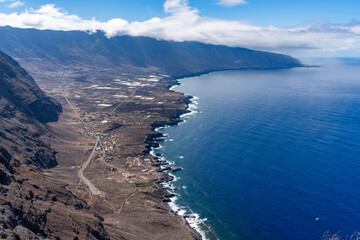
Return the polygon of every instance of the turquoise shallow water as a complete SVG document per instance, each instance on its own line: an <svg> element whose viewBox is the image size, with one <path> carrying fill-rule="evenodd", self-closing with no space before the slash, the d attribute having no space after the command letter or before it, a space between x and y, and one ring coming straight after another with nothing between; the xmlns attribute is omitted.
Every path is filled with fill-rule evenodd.
<svg viewBox="0 0 360 240"><path fill-rule="evenodd" d="M174 174L178 179L172 184L180 189L173 191L180 194L175 203L179 206L188 206L194 213L198 213L213 233L205 227L201 227L209 239L234 239L319 239L327 231L334 233L341 231L344 236L360 229L360 59L324 59L316 63L323 66L319 68L301 68L284 70L238 71L219 72L181 80L181 85L173 89L198 97L196 113L184 117L186 123L160 130L169 137L156 152L162 153L165 158L184 169ZM183 212L191 213L188 208L182 208Z"/></svg>

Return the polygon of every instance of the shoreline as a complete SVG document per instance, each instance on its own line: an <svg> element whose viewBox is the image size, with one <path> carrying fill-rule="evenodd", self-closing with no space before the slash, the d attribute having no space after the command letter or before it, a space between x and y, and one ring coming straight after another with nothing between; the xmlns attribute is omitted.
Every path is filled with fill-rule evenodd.
<svg viewBox="0 0 360 240"><path fill-rule="evenodd" d="M164 171L165 177L160 179L160 181L156 182L157 186L165 192L164 196L170 196L172 197L163 199L163 203L167 206L169 212L182 217L185 221L186 225L194 232L198 239L207 240L205 232L200 229L200 225L205 227L213 234L216 239L218 239L215 233L201 220L200 215L194 212L187 206L180 206L176 205L174 200L180 196L176 193L171 191L174 187L171 182L177 182L176 176L173 175L171 170L169 171ZM186 110L178 109L177 116L173 118L170 118L166 121L152 123L152 131L156 133L147 136L146 141L147 145L146 149L146 153L152 155L156 161L158 166L158 170L162 170L162 166L168 166L174 163L165 159L165 157L156 155L155 150L162 148L161 144L167 136L163 134L160 130L181 124L187 121L182 117L198 113L197 110L192 112L190 108L194 98L196 101L199 97L187 95L183 92L179 92L186 97L184 101L186 105ZM167 91L171 91L178 92L173 89L174 87L181 85L180 80L212 74L217 72L238 71L263 70L282 70L295 68L312 67L317 67L313 66L304 65L297 67L269 68L244 68L234 69L210 70L198 73L185 75L178 77L172 77L172 83L167 86ZM191 214L181 214L185 211L183 208L190 210ZM202 221L197 223L194 220L192 224L187 220L193 219ZM188 217L192 215L196 217Z"/></svg>
<svg viewBox="0 0 360 240"><path fill-rule="evenodd" d="M170 119L170 122L156 123L153 124L153 129L156 133L151 136L149 147L149 154L153 156L159 163L158 169L164 171L168 177L160 181L157 185L172 197L168 199L164 203L168 208L170 212L182 217L187 225L195 232L200 239L204 240L208 239L206 236L205 228L210 232L218 239L216 235L204 221L204 220L200 218L200 214L196 213L188 206L180 206L175 203L177 198L182 197L174 191L177 190L172 183L178 180L176 176L172 174L173 170L164 170L175 162L168 161L163 155L159 156L155 151L162 148L161 143L165 141L169 136L161 132L161 130L187 122L186 121L185 117L197 114L198 112L197 107L199 98L195 96L189 96L182 92L178 92L187 97L185 101L187 106L186 111L182 111L176 119ZM183 78L176 78L174 84L168 86L168 90L177 92L173 88L182 84L178 80L189 78L192 77L185 77ZM212 72L198 74L195 76L200 76L213 73L213 70ZM181 170L182 167L176 166L175 169Z"/></svg>
<svg viewBox="0 0 360 240"><path fill-rule="evenodd" d="M253 67L245 68L244 67L240 68L233 68L217 70L216 69L212 69L197 73L192 73L178 76L174 76L173 79L176 80L177 83L179 83L178 80L195 77L197 77L213 73L219 72L236 71L240 71L263 70L282 70L298 68L309 68L322 67L319 65L309 65L303 64L300 66L278 67L274 68ZM181 85L179 84L174 84L177 85ZM170 89L172 86L169 87L169 88Z"/></svg>
<svg viewBox="0 0 360 240"><path fill-rule="evenodd" d="M205 71L200 73L185 75L178 77L172 77L173 82L167 86L167 90L181 93L186 97L184 101L187 107L185 111L179 109L177 116L175 118L171 118L166 121L160 122L154 122L152 125L152 129L155 133L147 136L147 153L153 156L158 164L158 170L162 170L164 166L168 167L175 163L168 160L162 155L160 156L156 154L156 150L162 148L161 143L165 141L169 136L161 132L161 130L187 122L184 117L198 113L198 110L191 110L192 103L200 98L199 97L187 95L185 93L173 90L175 87L181 85L180 80L212 74L217 72L238 71L263 70L281 70L304 67L318 67L316 66L310 66L304 65L299 67L269 68L247 68L233 69L213 70ZM175 203L177 198L182 197L175 192L177 188L171 183L179 180L173 175L171 170L165 170L164 172L166 177L162 178L157 182L154 183L165 192L165 196L170 196L172 197L163 199L163 202L171 213L181 217L185 220L185 224L193 231L197 239L207 240L206 233L201 227L206 228L209 232L213 234L216 239L219 239L206 223L201 219L199 214L195 213L189 206L180 206ZM189 210L191 214L184 214ZM195 106L198 104L196 101Z"/></svg>
<svg viewBox="0 0 360 240"><path fill-rule="evenodd" d="M181 206L175 203L177 198L182 197L176 192L177 188L172 184L179 179L172 173L175 172L170 170L165 172L169 176L169 180L163 181L159 183L160 187L169 194L173 197L168 201L170 202L165 202L171 212L183 218L188 226L194 231L195 231L202 240L206 240L206 234L201 228L202 225L208 228L207 226L201 218L199 214L194 212L189 206ZM166 163L168 167L176 163L168 160L162 155L160 156L156 155L156 150L161 149L162 147L160 142L159 147L153 147L149 153L153 156L159 158L160 161ZM189 111L178 117L182 120L177 125L187 122L183 118L183 117L195 114L198 112L196 111L191 111L192 104L195 105L198 103L192 103L198 99L197 97L192 97L191 101L188 105L188 109ZM161 133L162 135L161 137L157 138L162 140L169 139L169 137L160 131L171 127L173 125L164 125L166 126L156 128L155 131ZM159 166L160 169L165 169L166 167ZM177 166L174 168L178 168L182 169L181 167Z"/></svg>

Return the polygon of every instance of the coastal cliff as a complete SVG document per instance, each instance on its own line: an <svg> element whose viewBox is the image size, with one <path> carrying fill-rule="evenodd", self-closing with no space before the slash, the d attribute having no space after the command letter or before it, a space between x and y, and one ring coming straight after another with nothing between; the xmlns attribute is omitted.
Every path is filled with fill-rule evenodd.
<svg viewBox="0 0 360 240"><path fill-rule="evenodd" d="M120 36L107 38L102 31L91 34L79 31L62 31L27 29L23 29L8 27L0 27L0 48L20 61L22 65L33 72L43 71L78 70L104 71L109 69L121 71L134 72L147 70L159 72L175 77L189 76L213 71L237 69L258 69L281 68L300 67L304 65L298 60L286 55L252 50L244 48L205 44L198 42L180 42L157 40L152 38L142 37Z"/></svg>

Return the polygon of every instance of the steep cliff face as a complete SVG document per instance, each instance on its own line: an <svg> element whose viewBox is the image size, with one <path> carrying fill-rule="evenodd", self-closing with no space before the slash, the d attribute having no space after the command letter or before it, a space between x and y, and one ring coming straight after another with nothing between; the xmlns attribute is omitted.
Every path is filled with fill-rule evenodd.
<svg viewBox="0 0 360 240"><path fill-rule="evenodd" d="M0 52L0 144L14 154L18 154L22 156L21 160L23 163L32 164L41 168L49 168L57 165L54 151L48 142L44 140L47 136L47 130L44 124L51 121L57 121L59 114L62 110L61 105L54 100L48 97L38 86L32 77L15 61L4 53Z"/></svg>
<svg viewBox="0 0 360 240"><path fill-rule="evenodd" d="M32 164L41 168L49 168L57 165L54 151L48 142L44 141L47 132L46 127L43 123L53 121L57 121L58 116L62 109L60 104L47 96L38 86L32 77L15 61L4 53L0 52L0 141L1 145L6 148L12 153L21 155L23 163Z"/></svg>
<svg viewBox="0 0 360 240"><path fill-rule="evenodd" d="M81 199L73 195L73 193L66 189L66 185L50 179L43 174L43 169L50 168L57 165L55 150L50 146L52 136L45 123L57 120L62 106L54 100L46 96L44 92L37 86L34 80L19 64L4 53L0 52L0 239L61 239L110 239L102 224L103 218L98 215Z"/></svg>
<svg viewBox="0 0 360 240"><path fill-rule="evenodd" d="M79 31L61 31L26 29L21 29L9 27L0 27L0 48L15 57L33 71L57 71L61 69L72 70L87 69L96 70L113 69L132 71L145 68L149 68L162 73L176 77L201 73L209 71L256 68L262 69L267 68L286 68L303 66L299 60L285 55L234 47L230 47L206 44L198 42L185 42L163 41L145 37L139 37L123 36L108 38L101 32L90 34Z"/></svg>
<svg viewBox="0 0 360 240"><path fill-rule="evenodd" d="M39 88L32 77L15 61L4 53L0 52L0 98L4 98L8 103L7 105L0 114L3 117L11 117L15 113L8 107L13 106L18 110L27 115L35 117L40 122L44 123L58 120L58 116L62 109L60 104L45 95L43 91Z"/></svg>

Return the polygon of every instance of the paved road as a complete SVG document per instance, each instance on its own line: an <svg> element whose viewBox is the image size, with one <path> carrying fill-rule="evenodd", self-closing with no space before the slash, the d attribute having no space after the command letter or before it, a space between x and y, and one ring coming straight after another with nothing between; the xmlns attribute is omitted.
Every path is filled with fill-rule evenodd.
<svg viewBox="0 0 360 240"><path fill-rule="evenodd" d="M84 177L83 173L93 158L96 151L97 146L100 144L101 147L101 142L99 136L96 136L96 135L91 129L89 125L84 121L71 103L65 95L61 88L59 86L59 89L67 102L76 114L80 120L85 126L86 130L90 131L91 135L95 136L96 138L96 142L92 150L92 151L87 160L82 166L78 173L79 178L87 185L93 195L98 195L96 196L105 197L105 193L101 191L92 184L88 179ZM104 149L103 151L103 160L105 156L105 154Z"/></svg>
<svg viewBox="0 0 360 240"><path fill-rule="evenodd" d="M95 134L91 129L88 124L84 121L74 107L65 95L61 88L59 86L59 89L61 92L63 96L67 102L73 110L78 117L81 122L85 125L86 129L90 131L92 135L93 134L95 137Z"/></svg>
<svg viewBox="0 0 360 240"><path fill-rule="evenodd" d="M96 188L83 174L85 170L88 166L93 158L97 148L99 146L102 150L100 158L102 163L109 167L113 168L122 172L122 173L126 173L129 174L128 172L113 165L105 161L105 150L102 144L99 136L96 136L96 134L86 122L82 119L80 115L75 108L71 103L64 93L60 86L59 85L59 89L67 102L73 110L79 119L84 125L87 131L89 131L91 135L95 137L96 138L96 142L92 150L92 151L87 160L82 166L78 173L79 178L87 185L90 190L92 194L102 197L104 197L105 193ZM137 88L131 93L130 97L134 95L139 88ZM122 102L111 112L113 112L120 106L124 103Z"/></svg>
<svg viewBox="0 0 360 240"><path fill-rule="evenodd" d="M99 137L97 135L96 138L96 142L92 150L92 151L87 160L82 166L78 173L79 178L87 185L92 193L93 194L98 196L103 197L105 196L104 192L101 191L94 186L83 174L83 173L93 158L96 151L96 149L100 141Z"/></svg>

